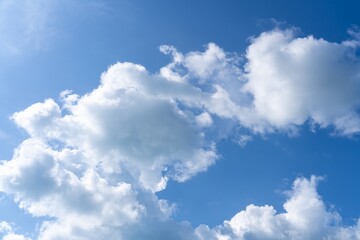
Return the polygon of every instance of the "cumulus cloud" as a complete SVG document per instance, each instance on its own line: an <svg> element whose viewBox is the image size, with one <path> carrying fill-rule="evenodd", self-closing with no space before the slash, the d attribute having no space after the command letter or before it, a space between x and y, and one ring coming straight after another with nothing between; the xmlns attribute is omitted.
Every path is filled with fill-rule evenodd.
<svg viewBox="0 0 360 240"><path fill-rule="evenodd" d="M298 126L308 123L313 127L333 127L336 133L343 135L357 134L360 130L360 120L358 112L360 101L359 59L357 52L359 45L358 34L352 33L352 39L339 43L331 42L311 36L303 37L297 37L293 29L280 30L276 29L252 38L243 58L240 58L238 54L226 52L213 43L209 44L204 52L191 52L184 55L171 46L162 46L160 51L173 56L173 62L163 68L160 72L164 77L180 79L190 83L209 95L202 104L209 112L220 117L232 119L255 132L263 133L277 131L283 131L294 132Z"/></svg>
<svg viewBox="0 0 360 240"><path fill-rule="evenodd" d="M251 205L220 226L211 229L204 224L194 230L188 222L174 222L171 217L177 206L156 196L156 192L166 188L168 181L185 182L195 175L208 169L220 156L216 149L217 140L234 133L234 128L246 129L246 133L236 132L237 142L242 146L252 139L252 134L282 131L296 131L297 127L309 122L312 127L332 127L338 134L349 135L359 133L359 60L356 54L358 43L357 38L339 43L333 43L310 36L298 38L291 29L270 31L253 38L243 58L239 54L226 52L214 43L208 44L203 52L181 53L171 46L160 46L161 52L172 55L172 61L154 74L148 72L143 66L131 63L116 63L101 75L100 85L85 95L78 95L69 90L60 93L61 101L46 99L12 115L11 119L29 135L14 152L13 159L0 163L0 191L12 196L20 208L33 215L48 218L41 223L38 239L280 239L341 239L345 236L349 239L359 239L359 224L343 228L339 214L329 211L316 191L317 178L296 180L284 206L285 213L278 213L271 205L259 206Z"/></svg>
<svg viewBox="0 0 360 240"><path fill-rule="evenodd" d="M248 80L244 89L253 96L253 108L260 119L264 120L273 128L287 128L288 126L304 124L308 120L321 127L334 126L337 131L342 134L359 133L359 116L357 112L359 105L359 90L360 86L359 71L359 59L356 53L357 48L345 43L337 43L329 42L323 39L317 39L312 36L297 38L291 29L283 31L277 30L263 33L258 37L253 39L246 53L247 62L245 66L246 76ZM355 38L354 42L359 42Z"/></svg>
<svg viewBox="0 0 360 240"><path fill-rule="evenodd" d="M154 189L165 176L183 182L198 172L203 171L217 159L216 149L212 143L205 140L201 129L196 126L199 122L199 117L190 112L182 110L178 105L177 99L189 100L192 96L200 98L202 93L190 86L149 75L142 66L129 63L117 63L102 75L101 85L90 93L81 97L63 91L64 106L60 107L54 100L48 99L41 103L37 103L22 111L14 114L12 117L17 124L23 128L34 138L57 140L69 147L81 150L87 159L87 164L92 167L100 166L104 172L129 174L140 181L146 188ZM210 116L204 116L200 124L211 125L211 120ZM61 108L65 107L69 114L62 115Z"/></svg>
<svg viewBox="0 0 360 240"><path fill-rule="evenodd" d="M195 230L200 239L214 240L231 239L245 240L284 239L299 240L306 239L310 240L321 239L360 239L360 227L359 222L353 226L345 227L341 225L341 216L336 212L327 210L326 206L317 192L316 187L319 178L313 176L309 179L303 178L299 178L294 181L292 189L288 194L288 198L283 205L285 212L279 214L273 207L268 205L262 206L248 205L245 210L241 211L229 220L225 221L223 225L218 226L212 229L205 225L201 225Z"/></svg>
<svg viewBox="0 0 360 240"><path fill-rule="evenodd" d="M30 139L23 142L16 151L12 160L4 163L0 166L1 177L0 182L0 187L1 191L14 196L14 201L22 208L34 216L54 217L61 220L63 230L63 234L67 234L71 235L78 230L84 231L105 225L109 227L118 226L136 221L145 210L143 206L136 201L137 194L130 184L122 182L112 185L93 170L87 168L80 178L73 172L67 169L64 157L69 158L70 152L65 153L66 149L61 152L55 151L36 139ZM53 224L48 223L43 225L41 236L46 236L41 239L52 239L57 238L57 232L48 230L61 223L57 222ZM51 231L51 237L47 237Z"/></svg>
<svg viewBox="0 0 360 240"><path fill-rule="evenodd" d="M206 169L215 162L218 156L214 142L205 137L204 129L212 124L210 114L202 113L201 117L183 106L185 105L195 107L193 100L204 98L204 94L198 89L188 84L173 81L157 75L150 75L143 66L130 63L119 63L112 66L102 74L99 87L81 97L69 91L61 92L62 104L50 99L34 104L23 110L16 113L11 117L17 125L25 130L31 136L22 142L16 150L11 160L2 162L0 166L0 191L13 196L19 207L34 216L50 218L42 223L38 239L116 239L126 237L133 238L148 234L159 236L171 228L190 228L189 223L177 223L170 220L175 205L156 197L155 192L164 189L169 179L181 182ZM161 233L145 228L141 234L134 226L143 227L151 223L162 227ZM174 238L183 239L184 235L179 232L173 234Z"/></svg>

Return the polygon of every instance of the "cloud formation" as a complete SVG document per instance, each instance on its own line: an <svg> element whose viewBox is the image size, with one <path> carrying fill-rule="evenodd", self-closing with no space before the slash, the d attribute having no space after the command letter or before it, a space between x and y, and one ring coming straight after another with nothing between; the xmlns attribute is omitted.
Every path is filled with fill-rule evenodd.
<svg viewBox="0 0 360 240"><path fill-rule="evenodd" d="M204 224L195 229L187 222L174 222L171 217L177 205L157 197L156 193L166 188L168 181L184 182L213 165L222 153L217 153L216 144L219 139L232 133L234 128L247 129L246 134L236 132L237 142L244 147L252 138L251 134L275 132L279 131L292 132L302 125L309 123L311 127L332 127L338 134L351 135L360 132L359 108L359 60L356 53L359 42L356 37L351 40L340 43L333 43L310 36L299 39L291 29L282 31L277 29L253 38L243 58L239 54L226 52L214 43L208 44L204 52L181 53L171 46L160 46L161 52L172 55L172 61L154 74L148 72L143 66L131 63L116 63L101 75L100 85L95 89L81 96L66 90L60 94L61 100L46 99L14 114L12 118L16 124L27 132L29 137L18 146L11 160L3 161L0 166L0 191L12 196L19 207L36 217L45 217L38 234L38 239L241 239L359 239L359 224L343 228L339 214L329 211L316 191L317 177L296 179L284 207L285 213L277 213L271 205L259 206L251 205L220 226L211 229ZM2 231L8 235L14 233L5 223Z"/></svg>
<svg viewBox="0 0 360 240"><path fill-rule="evenodd" d="M28 132L31 137L45 140L54 140L59 141L66 146L80 150L84 155L88 167L101 169L105 174L122 174L139 180L144 187L154 190L161 181L169 177L178 181L185 181L198 172L203 171L217 159L216 151L213 143L205 140L203 131L197 125L211 124L209 119L203 119L205 115L197 115L180 107L177 98L190 101L192 97L201 98L202 93L191 86L169 81L158 76L148 74L144 67L129 63L117 63L102 75L101 85L92 92L81 97L66 92L62 94L65 103L63 109L51 98L41 103L37 103L24 110L13 115L14 121ZM62 111L69 113L62 116Z"/></svg>
<svg viewBox="0 0 360 240"><path fill-rule="evenodd" d="M353 40L351 45L348 41L340 43L329 42L323 39L317 39L312 36L296 38L292 30L281 31L276 30L271 32L262 33L259 37L253 39L246 53L247 62L244 67L248 81L243 89L253 96L253 108L260 119L265 120L270 127L277 128L285 128L303 124L307 121L321 127L333 126L337 132L344 135L360 132L358 108L360 98L359 59L356 53L358 40Z"/></svg>
<svg viewBox="0 0 360 240"><path fill-rule="evenodd" d="M288 198L283 206L285 211L284 213L278 213L273 207L268 205L262 206L248 205L245 210L239 212L229 220L225 221L223 225L211 229L205 225L201 225L195 231L201 240L224 239L250 240L271 239L276 240L285 239L298 240L307 239L311 240L320 239L360 239L360 226L359 222L353 226L345 227L341 225L341 216L336 212L328 211L324 203L316 190L316 185L319 178L313 176L309 179L303 178L299 178L294 181L292 189L288 194Z"/></svg>
<svg viewBox="0 0 360 240"><path fill-rule="evenodd" d="M171 228L191 228L189 224L171 222L170 217L176 206L156 197L155 192L164 189L169 179L181 182L206 169L215 162L218 157L214 143L206 138L203 130L212 124L210 115L204 112L196 114L182 107L177 97L185 102L193 97L202 98L203 93L191 86L168 80L160 76L149 74L142 66L130 63L119 63L110 67L101 77L101 85L82 97L67 91L61 93L62 105L50 99L34 104L12 116L16 124L24 129L30 136L16 149L12 160L3 162L0 166L0 190L12 196L19 207L36 217L49 217L49 221L44 221L39 232L39 239L86 239L93 238L100 239L137 238L136 236L159 233L144 228L142 233L133 226L144 227L150 223L158 225L166 232ZM178 239L183 239L182 234L178 231L174 236L180 235Z"/></svg>
<svg viewBox="0 0 360 240"><path fill-rule="evenodd" d="M333 127L338 134L345 135L357 134L360 130L360 120L358 112L360 101L360 71L359 58L357 54L359 43L358 34L352 33L353 39L339 43L329 42L323 39L317 39L312 36L302 37L296 37L295 29L282 30L276 29L252 38L243 59L243 67L239 66L240 58L235 54L226 52L211 42L204 52L191 52L185 55L177 52L175 48L170 46L161 46L161 51L165 53L171 53L173 57L173 62L159 71L163 76L189 82L210 94L209 98L203 104L211 113L223 118L230 118L238 120L239 124L256 132L263 133L277 131L294 131L299 126L308 122L314 127Z"/></svg>

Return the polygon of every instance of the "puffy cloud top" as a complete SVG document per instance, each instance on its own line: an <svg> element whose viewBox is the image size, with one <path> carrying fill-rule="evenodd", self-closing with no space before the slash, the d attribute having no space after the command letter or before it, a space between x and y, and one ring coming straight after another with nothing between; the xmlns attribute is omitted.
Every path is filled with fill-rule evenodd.
<svg viewBox="0 0 360 240"><path fill-rule="evenodd" d="M173 46L160 46L161 51L172 56L172 61L154 74L148 72L144 66L131 63L116 63L101 75L101 81L98 87L86 94L81 96L66 90L60 94L61 102L50 99L34 104L23 110L13 114L12 119L29 134L29 138L24 140L15 151L11 160L0 162L0 191L12 196L19 207L31 214L48 218L42 222L38 235L40 239L266 239L360 239L359 223L349 227L342 226L339 214L328 210L316 190L317 177L296 179L284 205L284 213L277 213L274 207L250 205L222 225L211 229L205 224L193 229L189 223L172 221L171 217L176 205L157 197L156 192L165 189L168 181L186 182L193 176L208 169L220 156L216 149L216 142L233 131L233 127L247 128L247 134L237 133L239 145L243 146L252 139L252 134L282 131L296 131L297 127L309 122L312 127L332 127L338 133L344 135L357 134L360 130L360 121L358 112L360 96L359 59L356 53L359 42L356 38L340 43L333 43L310 36L299 38L290 30L276 30L264 33L252 39L242 60L238 54L226 52L214 43L208 44L204 52L179 53ZM27 239L15 234L9 223L1 222L0 229L4 239Z"/></svg>
<svg viewBox="0 0 360 240"><path fill-rule="evenodd" d="M277 240L283 239L300 240L307 239L311 240L322 239L360 239L360 228L359 221L355 226L347 227L340 226L341 219L338 213L327 211L324 203L316 190L316 185L319 178L313 176L309 179L299 178L294 181L292 190L288 194L288 198L284 205L285 213L277 213L274 207L266 205L262 206L248 205L245 210L241 211L229 220L224 222L224 224L211 229L205 225L200 226L195 230L200 240L211 239L221 240L225 239L248 240L262 239Z"/></svg>
<svg viewBox="0 0 360 240"><path fill-rule="evenodd" d="M333 125L340 134L350 134L359 132L360 128L358 115L360 82L359 75L359 59L356 53L357 49L346 43L334 43L321 39L316 39L312 36L301 38L296 38L291 30L284 31L277 30L264 33L253 39L246 53L247 62L245 66L246 76L248 80L244 88L248 92L254 97L253 107L258 116L263 119L271 126L277 128L285 128L291 125L300 125L309 120L322 127Z"/></svg>

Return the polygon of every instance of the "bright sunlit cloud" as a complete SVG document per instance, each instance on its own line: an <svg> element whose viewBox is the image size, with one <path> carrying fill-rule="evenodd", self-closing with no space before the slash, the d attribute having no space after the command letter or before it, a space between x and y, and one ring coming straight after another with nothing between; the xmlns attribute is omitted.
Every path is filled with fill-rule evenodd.
<svg viewBox="0 0 360 240"><path fill-rule="evenodd" d="M360 235L359 224L352 226L343 226L340 214L328 208L317 192L318 177L296 179L284 205L284 212L278 212L270 205L260 206L250 205L219 226L211 228L205 224L194 228L187 222L175 222L172 217L177 208L175 203L159 198L155 193L165 189L169 181L183 182L215 165L221 154L217 149L219 139L217 131L225 121L232 121L235 127L245 129L251 134L240 134L236 142L243 148L255 135L282 132L292 133L305 124L312 129L331 127L337 134L350 136L360 132L360 120L358 112L360 98L359 59L356 53L359 44L358 39L336 43L313 37L297 37L292 29L281 30L276 29L252 38L243 58L239 54L227 52L213 43L208 44L203 52L195 51L183 54L171 46L160 46L161 52L172 55L172 61L154 74L141 65L127 62L113 64L102 74L99 86L86 94L79 95L69 90L62 91L59 102L50 98L34 104L13 114L11 118L16 124L27 132L28 136L15 150L12 159L2 162L0 166L0 191L11 196L20 208L35 217L45 217L49 219L42 222L38 234L38 239L358 239ZM4 239L27 239L16 234L11 224L1 221L0 231Z"/></svg>

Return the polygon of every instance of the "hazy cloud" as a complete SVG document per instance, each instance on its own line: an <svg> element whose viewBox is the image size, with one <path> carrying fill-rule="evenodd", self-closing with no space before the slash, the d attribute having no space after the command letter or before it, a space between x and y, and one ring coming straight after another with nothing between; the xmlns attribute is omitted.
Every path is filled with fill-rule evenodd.
<svg viewBox="0 0 360 240"><path fill-rule="evenodd" d="M18 234L15 233L13 227L10 223L4 221L0 221L0 238L1 236L3 240L30 240L30 238L28 238L22 235Z"/></svg>
<svg viewBox="0 0 360 240"><path fill-rule="evenodd" d="M1 52L11 55L18 55L24 50L29 48L34 50L39 49L44 42L44 39L53 34L53 30L51 29L50 16L55 4L53 1L33 0L27 0L20 2L9 0L5 0L0 2L0 48Z"/></svg>

